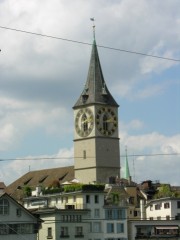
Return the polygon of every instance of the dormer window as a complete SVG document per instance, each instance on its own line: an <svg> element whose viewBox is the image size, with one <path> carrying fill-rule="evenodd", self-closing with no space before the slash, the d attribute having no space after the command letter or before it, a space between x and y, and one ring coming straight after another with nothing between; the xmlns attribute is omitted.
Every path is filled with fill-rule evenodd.
<svg viewBox="0 0 180 240"><path fill-rule="evenodd" d="M82 100L84 104L86 102L88 98L88 93L87 95L88 88L85 88L82 94Z"/></svg>

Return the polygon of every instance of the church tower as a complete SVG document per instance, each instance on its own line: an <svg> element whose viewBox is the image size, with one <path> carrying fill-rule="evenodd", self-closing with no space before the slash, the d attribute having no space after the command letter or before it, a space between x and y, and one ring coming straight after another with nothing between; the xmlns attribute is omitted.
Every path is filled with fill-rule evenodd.
<svg viewBox="0 0 180 240"><path fill-rule="evenodd" d="M79 98L73 107L74 113L74 164L75 176L81 183L90 183L94 182L101 183L109 183L109 180L120 176L120 152L119 147L118 124L118 105L109 91L104 80L95 39L94 38L92 49L87 80L84 88Z"/></svg>

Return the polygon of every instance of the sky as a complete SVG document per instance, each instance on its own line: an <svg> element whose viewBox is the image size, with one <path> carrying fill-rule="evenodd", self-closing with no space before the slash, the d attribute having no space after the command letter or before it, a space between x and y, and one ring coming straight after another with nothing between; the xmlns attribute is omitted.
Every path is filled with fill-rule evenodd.
<svg viewBox="0 0 180 240"><path fill-rule="evenodd" d="M87 1L81 0L30 0L0 0L0 141L0 168L0 180L8 185L29 171L65 166L74 165L73 152L74 124L72 108L82 92L87 76L93 39L92 23L89 18L95 18L96 40L97 45L118 49L179 60L175 61L156 58L106 48L98 47L98 51L105 80L109 90L119 105L119 131L121 155L121 174L123 178L125 161L125 148L127 147L128 160L131 175L133 180L139 183L145 180L160 181L160 183L169 183L173 185L180 185L180 53L180 0L141 0L137 1L131 0L91 0ZM54 38L5 29L4 27L56 37ZM82 44L77 42L89 43Z"/></svg>

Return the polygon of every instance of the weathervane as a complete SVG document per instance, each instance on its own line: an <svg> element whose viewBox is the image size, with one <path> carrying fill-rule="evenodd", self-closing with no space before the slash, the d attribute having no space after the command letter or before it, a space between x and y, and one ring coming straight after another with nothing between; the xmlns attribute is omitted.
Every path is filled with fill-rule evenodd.
<svg viewBox="0 0 180 240"><path fill-rule="evenodd" d="M94 25L95 19L94 18L90 18L91 21L93 21L93 35L95 41L95 23Z"/></svg>

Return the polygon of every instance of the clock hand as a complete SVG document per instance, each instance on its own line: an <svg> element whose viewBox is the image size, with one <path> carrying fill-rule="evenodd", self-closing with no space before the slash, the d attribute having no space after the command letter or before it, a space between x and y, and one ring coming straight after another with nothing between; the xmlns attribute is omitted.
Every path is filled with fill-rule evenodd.
<svg viewBox="0 0 180 240"><path fill-rule="evenodd" d="M115 122L117 121L112 118L109 119L104 122L115 123L117 123Z"/></svg>
<svg viewBox="0 0 180 240"><path fill-rule="evenodd" d="M87 123L92 122L93 119L91 117L89 118L88 118L85 120L81 122L84 123L89 122Z"/></svg>

